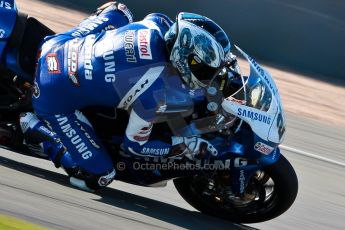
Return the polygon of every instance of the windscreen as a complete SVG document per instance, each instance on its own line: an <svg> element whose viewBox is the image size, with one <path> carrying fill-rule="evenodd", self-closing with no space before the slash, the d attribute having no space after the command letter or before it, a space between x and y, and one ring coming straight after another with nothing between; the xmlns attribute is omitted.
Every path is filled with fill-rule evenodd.
<svg viewBox="0 0 345 230"><path fill-rule="evenodd" d="M271 75L252 58L237 47L236 47L245 58L246 58L250 65L250 72L249 76L242 76L241 79L229 79L227 85L232 85L239 81L238 85L240 86L237 91L229 95L224 95L224 99L222 103L222 107L226 112L239 118L250 125L255 134L264 140L276 143L281 143L285 132L285 120L279 93Z"/></svg>

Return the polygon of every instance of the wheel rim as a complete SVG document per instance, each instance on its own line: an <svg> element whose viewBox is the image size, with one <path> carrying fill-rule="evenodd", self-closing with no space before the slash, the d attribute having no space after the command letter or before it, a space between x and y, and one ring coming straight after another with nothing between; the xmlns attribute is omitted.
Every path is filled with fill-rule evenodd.
<svg viewBox="0 0 345 230"><path fill-rule="evenodd" d="M246 191L242 197L235 196L231 190L230 186L223 186L219 180L217 173L211 176L211 178L204 175L200 175L196 176L191 184L191 188L201 199L206 205L210 207L210 210L215 209L222 209L224 213L233 215L238 217L241 216L247 216L251 214L263 213L268 212L274 208L277 204L277 197L278 195L276 185L274 182L274 178L271 178L265 171L257 171L256 175L251 178L246 189Z"/></svg>

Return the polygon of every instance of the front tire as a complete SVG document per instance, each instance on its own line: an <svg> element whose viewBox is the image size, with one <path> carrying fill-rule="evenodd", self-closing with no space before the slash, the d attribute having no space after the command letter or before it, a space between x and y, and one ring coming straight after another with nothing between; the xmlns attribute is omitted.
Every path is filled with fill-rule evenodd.
<svg viewBox="0 0 345 230"><path fill-rule="evenodd" d="M254 196L250 199L242 200L228 194L231 193L224 193L225 187L216 189L210 190L210 179L202 175L180 178L174 180L175 187L181 196L192 206L203 213L214 216L238 223L254 223L266 221L276 217L288 210L295 200L298 192L298 181L297 176L293 168L286 158L281 155L279 160L274 164L266 167L262 170L258 171L257 175L252 178L248 186ZM217 180L211 182L214 184ZM218 187L223 186L218 184Z"/></svg>

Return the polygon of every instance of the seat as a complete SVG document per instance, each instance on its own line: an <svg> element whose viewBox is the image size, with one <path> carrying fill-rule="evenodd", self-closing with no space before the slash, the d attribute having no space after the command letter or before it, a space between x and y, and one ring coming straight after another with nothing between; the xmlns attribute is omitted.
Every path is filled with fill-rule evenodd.
<svg viewBox="0 0 345 230"><path fill-rule="evenodd" d="M23 72L30 76L34 76L35 69L37 57L37 53L42 42L46 36L54 35L55 32L40 22L38 20L23 13L19 12L17 16L16 24L10 39L9 44L10 47L14 47L15 53L13 54L16 61L15 61L17 66L10 66L13 72L19 73Z"/></svg>
<svg viewBox="0 0 345 230"><path fill-rule="evenodd" d="M15 25L7 45L7 51L5 59L6 64L2 65L0 63L0 112L5 111L15 111L22 108L26 109L31 107L30 97L23 97L22 91L17 86L24 84L26 81L32 83L34 77L38 51L43 40L47 36L55 34L52 30L34 18L22 13L18 13ZM23 98L27 98L29 100L24 100ZM21 76L18 78L15 76Z"/></svg>

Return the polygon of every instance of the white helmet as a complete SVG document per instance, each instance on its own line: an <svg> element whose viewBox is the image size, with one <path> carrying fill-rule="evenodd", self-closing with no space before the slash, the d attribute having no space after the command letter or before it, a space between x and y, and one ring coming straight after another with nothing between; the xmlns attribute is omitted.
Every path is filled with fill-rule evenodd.
<svg viewBox="0 0 345 230"><path fill-rule="evenodd" d="M179 13L177 20L165 35L165 40L169 49L171 50L170 60L172 64L178 71L185 82L193 89L207 86L207 81L211 80L216 75L221 71L226 63L226 59L230 52L231 45L228 37L221 27L209 18L197 14L189 13Z"/></svg>

